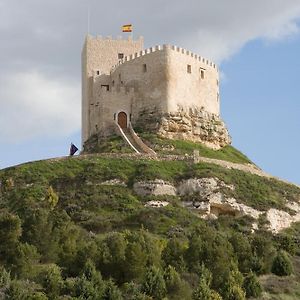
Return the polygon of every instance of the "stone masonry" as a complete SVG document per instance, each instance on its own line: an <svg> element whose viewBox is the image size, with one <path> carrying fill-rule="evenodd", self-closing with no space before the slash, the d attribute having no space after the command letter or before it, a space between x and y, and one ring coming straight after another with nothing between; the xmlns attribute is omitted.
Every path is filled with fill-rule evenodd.
<svg viewBox="0 0 300 300"><path fill-rule="evenodd" d="M220 116L219 77L218 67L212 62L185 49L169 45L157 46L147 49L143 49L143 39L133 40L95 38L87 35L82 54L82 139L83 145L92 135L107 136L116 133L116 124L125 129L131 122L132 127L156 133L163 137L174 139L181 139L204 143L208 146L217 149L231 143L231 140L225 125Z"/></svg>

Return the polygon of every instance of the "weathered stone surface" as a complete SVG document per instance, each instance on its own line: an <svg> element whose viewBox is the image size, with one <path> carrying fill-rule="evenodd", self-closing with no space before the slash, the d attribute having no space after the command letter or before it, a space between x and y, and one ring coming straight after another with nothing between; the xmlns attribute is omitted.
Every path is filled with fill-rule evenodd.
<svg viewBox="0 0 300 300"><path fill-rule="evenodd" d="M214 219L221 215L244 216L249 216L257 220L264 211L260 211L241 203L236 199L231 197L227 197L222 193L222 189L226 188L234 191L234 186L228 185L216 178L190 178L181 182L176 189L171 183L156 179L155 181L140 182L134 183L134 189L136 193L143 196L146 195L179 195L182 199L182 205L187 208L197 212L199 216L205 219ZM285 211L276 209L269 209L266 213L267 220L269 221L269 230L275 233L277 233L286 228L290 227L292 223L300 221L300 204L296 202L287 202L286 207L294 211L294 216ZM157 207L162 207L168 205L169 203L165 201L150 201L144 206ZM258 228L257 223L254 223L252 229L255 230Z"/></svg>
<svg viewBox="0 0 300 300"><path fill-rule="evenodd" d="M166 114L162 117L157 127L157 131L160 136L167 138L189 140L196 142L200 142L211 148L218 149L231 143L231 139L224 123L219 116L196 108L192 110L186 111L179 108L178 113ZM149 129L153 130L153 126Z"/></svg>
<svg viewBox="0 0 300 300"><path fill-rule="evenodd" d="M288 213L284 211L275 209L269 209L267 213L267 219L269 222L269 228L273 233L277 233L286 228L290 227L292 223L300 221L300 212L295 215L291 215Z"/></svg>
<svg viewBox="0 0 300 300"><path fill-rule="evenodd" d="M176 190L174 186L168 182L166 182L162 180L156 179L157 180L150 181L138 182L134 183L133 190L134 188L135 193L142 196L151 195L156 195L154 196L161 195L166 195L175 196L176 194Z"/></svg>
<svg viewBox="0 0 300 300"><path fill-rule="evenodd" d="M148 207L164 207L170 204L168 203L170 202L164 201L149 201L143 206Z"/></svg>

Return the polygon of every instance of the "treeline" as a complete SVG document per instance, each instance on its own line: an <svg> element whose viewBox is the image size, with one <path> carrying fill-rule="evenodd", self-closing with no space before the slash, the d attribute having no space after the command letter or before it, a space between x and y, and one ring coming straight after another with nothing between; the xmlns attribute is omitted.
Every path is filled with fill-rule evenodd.
<svg viewBox="0 0 300 300"><path fill-rule="evenodd" d="M260 296L262 288L258 280L259 275L272 272L281 276L289 275L293 272L290 257L298 251L295 241L288 234L275 237L264 231L254 232L239 232L238 228L225 227L218 221L207 223L201 221L188 231L175 230L168 236L161 236L153 234L144 229L96 234L88 232L73 222L67 213L56 206L57 200L54 193L49 191L43 207L36 205L35 201L28 199L13 211L2 208L0 212L0 298L9 299L129 299L167 299L236 300Z"/></svg>

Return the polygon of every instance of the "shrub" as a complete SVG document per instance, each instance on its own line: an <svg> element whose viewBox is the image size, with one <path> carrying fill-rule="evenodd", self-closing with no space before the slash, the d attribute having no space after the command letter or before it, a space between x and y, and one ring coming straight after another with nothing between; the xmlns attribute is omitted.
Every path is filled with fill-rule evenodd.
<svg viewBox="0 0 300 300"><path fill-rule="evenodd" d="M164 280L163 275L160 269L154 266L152 266L147 270L144 281L142 286L142 290L148 295L152 296L155 299L160 300L158 299L163 299L166 294L166 285Z"/></svg>
<svg viewBox="0 0 300 300"><path fill-rule="evenodd" d="M246 293L246 297L248 298L251 297L255 297L255 298L260 296L262 292L262 288L259 281L258 280L257 276L253 273L251 271L247 277L246 275L243 285L243 287Z"/></svg>
<svg viewBox="0 0 300 300"><path fill-rule="evenodd" d="M287 276L292 274L293 270L291 261L288 255L285 251L281 250L282 251L279 251L273 261L272 268L272 273L279 276Z"/></svg>

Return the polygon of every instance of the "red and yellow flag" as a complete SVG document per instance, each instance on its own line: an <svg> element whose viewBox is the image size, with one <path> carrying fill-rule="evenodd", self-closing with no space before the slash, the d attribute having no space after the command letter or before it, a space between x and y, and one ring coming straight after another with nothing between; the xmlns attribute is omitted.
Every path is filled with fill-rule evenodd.
<svg viewBox="0 0 300 300"><path fill-rule="evenodd" d="M122 32L132 32L132 24L126 24L128 25L123 25L122 28Z"/></svg>

